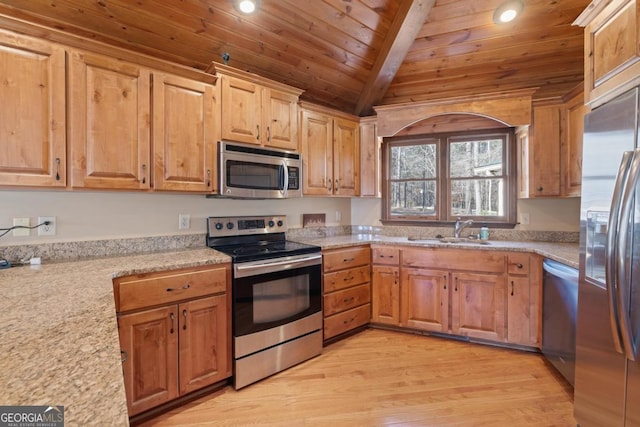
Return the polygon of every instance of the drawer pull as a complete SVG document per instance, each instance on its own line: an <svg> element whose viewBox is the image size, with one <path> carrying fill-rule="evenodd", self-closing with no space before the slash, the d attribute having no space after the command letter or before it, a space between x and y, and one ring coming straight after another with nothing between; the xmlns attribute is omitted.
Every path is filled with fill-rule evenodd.
<svg viewBox="0 0 640 427"><path fill-rule="evenodd" d="M174 332L174 323L175 317L173 313L170 313L171 324L170 333L173 334Z"/></svg>
<svg viewBox="0 0 640 427"><path fill-rule="evenodd" d="M346 304L350 303L354 301L354 297L349 297L351 298L347 298L343 299L343 302Z"/></svg>
<svg viewBox="0 0 640 427"><path fill-rule="evenodd" d="M511 284L511 294L509 295L514 296L514 282L512 279Z"/></svg>
<svg viewBox="0 0 640 427"><path fill-rule="evenodd" d="M350 258L346 259L343 259L343 262L352 262L356 259L354 258Z"/></svg>
<svg viewBox="0 0 640 427"><path fill-rule="evenodd" d="M183 311L184 322L183 326L183 330L186 330L187 328L187 311L185 308Z"/></svg>
<svg viewBox="0 0 640 427"><path fill-rule="evenodd" d="M344 280L345 282L349 281L354 280L355 277L353 276L348 276L350 277L345 277Z"/></svg>
<svg viewBox="0 0 640 427"><path fill-rule="evenodd" d="M352 318L348 320L343 321L343 325L344 323L345 325L353 322L354 320L355 322L355 317Z"/></svg>
<svg viewBox="0 0 640 427"><path fill-rule="evenodd" d="M190 287L190 283L188 283L183 286L179 288L167 288L166 291L169 292L183 290L189 289Z"/></svg>

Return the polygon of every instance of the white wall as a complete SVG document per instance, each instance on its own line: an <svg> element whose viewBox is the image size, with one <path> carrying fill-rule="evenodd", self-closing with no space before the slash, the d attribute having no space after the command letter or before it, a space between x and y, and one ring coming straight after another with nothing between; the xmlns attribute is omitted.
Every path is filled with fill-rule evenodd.
<svg viewBox="0 0 640 427"><path fill-rule="evenodd" d="M524 213L529 215L529 225L520 224L516 227L522 230L545 231L579 231L579 220L580 198L569 198L565 199L546 199L518 200L518 216L519 221ZM361 199L353 198L351 205L351 220L353 225L367 225L380 226L381 199Z"/></svg>
<svg viewBox="0 0 640 427"><path fill-rule="evenodd" d="M36 224L37 216L56 216L56 237L39 237L36 230L32 230L29 237L13 237L11 232L0 239L0 245L129 237L154 236L187 233L202 233L206 231L205 218L209 216L228 216L266 214L286 214L290 228L302 227L302 213L326 213L326 225L369 225L380 226L381 199L357 198L305 198L281 200L246 200L208 199L201 195L151 193L111 192L20 191L0 191L0 228L11 227L14 217L30 217L32 226ZM559 231L579 231L579 198L566 199L551 199L519 200L518 205L519 213L529 213L530 224L517 226L524 230ZM182 231L178 229L178 217L180 213L191 214L191 229ZM336 220L336 211L340 216L340 220Z"/></svg>
<svg viewBox="0 0 640 427"><path fill-rule="evenodd" d="M14 217L30 217L32 226L36 224L37 216L56 216L56 237L39 237L36 230L31 230L30 237L13 237L11 232L0 239L0 246L11 244L24 244L59 241L89 240L105 238L137 237L206 232L205 218L209 216L222 216L286 214L289 228L302 227L302 213L326 213L326 225L351 225L350 198L306 198L279 200L249 200L207 199L204 195L117 192L15 191L0 191L0 228L11 227ZM178 229L178 217L180 213L191 214L191 229L182 231ZM340 220L336 220L336 211L340 216Z"/></svg>

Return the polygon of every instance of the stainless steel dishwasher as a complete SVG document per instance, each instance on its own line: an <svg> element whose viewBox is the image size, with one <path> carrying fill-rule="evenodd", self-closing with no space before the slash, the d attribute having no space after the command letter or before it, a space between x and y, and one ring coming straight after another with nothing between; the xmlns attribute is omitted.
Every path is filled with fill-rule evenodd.
<svg viewBox="0 0 640 427"><path fill-rule="evenodd" d="M546 259L543 263L544 274L543 279L543 314L542 337L542 351L544 355L572 386L574 385L575 361L575 347L577 311L578 283L578 270L561 263Z"/></svg>

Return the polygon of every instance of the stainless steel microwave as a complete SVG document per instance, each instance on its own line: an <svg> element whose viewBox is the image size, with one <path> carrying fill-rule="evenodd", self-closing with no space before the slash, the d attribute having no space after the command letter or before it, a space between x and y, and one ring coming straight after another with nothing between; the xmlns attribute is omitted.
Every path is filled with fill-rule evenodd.
<svg viewBox="0 0 640 427"><path fill-rule="evenodd" d="M302 174L302 160L300 154L282 150L271 149L228 141L220 141L218 145L219 171L219 196L242 198L293 198L302 196L301 178Z"/></svg>

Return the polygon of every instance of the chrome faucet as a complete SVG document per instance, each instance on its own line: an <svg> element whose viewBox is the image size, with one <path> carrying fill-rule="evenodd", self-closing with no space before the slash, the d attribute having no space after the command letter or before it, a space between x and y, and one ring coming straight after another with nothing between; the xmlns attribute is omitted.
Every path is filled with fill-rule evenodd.
<svg viewBox="0 0 640 427"><path fill-rule="evenodd" d="M473 220L470 219L465 221L462 221L460 217L458 217L455 224L454 229L454 236L455 238L459 238L462 231L473 224Z"/></svg>

